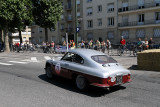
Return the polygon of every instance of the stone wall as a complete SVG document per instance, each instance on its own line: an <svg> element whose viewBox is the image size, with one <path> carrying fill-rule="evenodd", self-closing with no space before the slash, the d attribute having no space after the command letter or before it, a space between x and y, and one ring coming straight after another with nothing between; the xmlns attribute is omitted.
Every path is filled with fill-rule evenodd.
<svg viewBox="0 0 160 107"><path fill-rule="evenodd" d="M144 70L159 71L160 71L160 49L154 49L152 50L148 50L138 53L137 60L138 68Z"/></svg>

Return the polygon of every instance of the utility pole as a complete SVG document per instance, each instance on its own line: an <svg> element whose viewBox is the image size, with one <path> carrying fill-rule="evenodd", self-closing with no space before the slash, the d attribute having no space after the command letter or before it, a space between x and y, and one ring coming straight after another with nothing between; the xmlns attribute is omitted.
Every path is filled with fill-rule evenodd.
<svg viewBox="0 0 160 107"><path fill-rule="evenodd" d="M78 34L77 29L78 25L77 14L77 0L75 0L75 44L77 49L78 45L78 39L77 41L78 37Z"/></svg>

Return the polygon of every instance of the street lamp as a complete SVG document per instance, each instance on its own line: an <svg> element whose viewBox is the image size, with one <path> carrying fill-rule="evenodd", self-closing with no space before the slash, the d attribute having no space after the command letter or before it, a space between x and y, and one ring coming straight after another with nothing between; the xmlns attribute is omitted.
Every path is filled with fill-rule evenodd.
<svg viewBox="0 0 160 107"><path fill-rule="evenodd" d="M78 39L77 41L78 35L77 28L78 24L77 17L77 0L75 0L75 39L76 49L78 46Z"/></svg>

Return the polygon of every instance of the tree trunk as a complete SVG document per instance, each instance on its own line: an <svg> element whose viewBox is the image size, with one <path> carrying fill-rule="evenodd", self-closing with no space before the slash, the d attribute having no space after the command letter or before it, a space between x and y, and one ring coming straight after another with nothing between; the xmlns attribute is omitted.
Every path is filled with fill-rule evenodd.
<svg viewBox="0 0 160 107"><path fill-rule="evenodd" d="M19 33L20 45L22 44L22 39L21 30L19 28L18 32L19 30Z"/></svg>
<svg viewBox="0 0 160 107"><path fill-rule="evenodd" d="M9 42L8 37L8 30L6 29L4 30L5 42L5 52L10 52Z"/></svg>
<svg viewBox="0 0 160 107"><path fill-rule="evenodd" d="M45 28L45 42L48 42L48 30L49 29Z"/></svg>

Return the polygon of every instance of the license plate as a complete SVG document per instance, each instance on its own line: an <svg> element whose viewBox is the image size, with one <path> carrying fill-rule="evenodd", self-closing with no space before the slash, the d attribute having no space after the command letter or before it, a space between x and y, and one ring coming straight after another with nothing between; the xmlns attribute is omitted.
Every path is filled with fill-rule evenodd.
<svg viewBox="0 0 160 107"><path fill-rule="evenodd" d="M117 76L116 79L116 84L122 84L123 77L121 76Z"/></svg>

